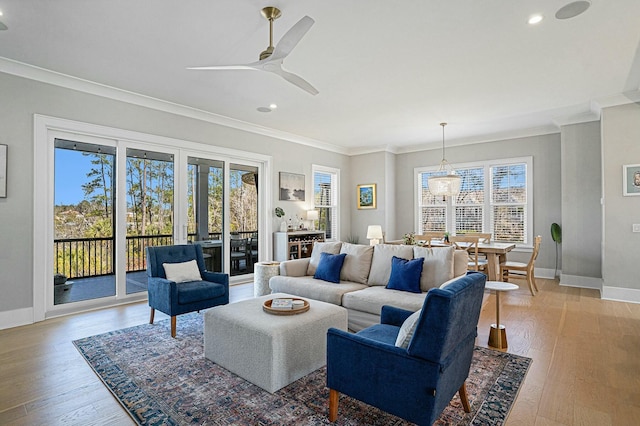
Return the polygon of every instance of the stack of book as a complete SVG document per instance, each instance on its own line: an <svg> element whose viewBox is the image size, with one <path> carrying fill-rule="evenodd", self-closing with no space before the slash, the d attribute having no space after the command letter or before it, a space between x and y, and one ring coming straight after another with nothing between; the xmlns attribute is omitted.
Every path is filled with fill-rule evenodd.
<svg viewBox="0 0 640 426"><path fill-rule="evenodd" d="M293 309L293 299L289 298L274 298L271 303L271 309L280 310L289 310Z"/></svg>
<svg viewBox="0 0 640 426"><path fill-rule="evenodd" d="M271 309L280 310L286 310L299 309L304 307L304 301L299 299L285 298L273 298L271 304Z"/></svg>

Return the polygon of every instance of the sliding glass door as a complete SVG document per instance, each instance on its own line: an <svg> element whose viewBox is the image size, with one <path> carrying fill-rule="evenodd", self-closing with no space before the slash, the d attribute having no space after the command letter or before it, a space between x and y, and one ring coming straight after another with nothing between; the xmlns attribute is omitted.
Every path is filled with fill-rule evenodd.
<svg viewBox="0 0 640 426"><path fill-rule="evenodd" d="M259 176L268 175L270 157L121 130L47 117L36 117L35 145L34 260L34 318L40 320L46 317L144 299L146 295L146 248L150 246L177 244L202 244L208 270L230 273L232 283L246 281L253 270L253 264L261 257L268 257L268 239L264 237L270 228L270 219L262 213L270 189Z"/></svg>
<svg viewBox="0 0 640 426"><path fill-rule="evenodd" d="M145 248L150 246L173 245L174 213L174 159L172 154L132 148L126 148L126 294L147 291L146 258Z"/></svg>
<svg viewBox="0 0 640 426"><path fill-rule="evenodd" d="M52 276L53 280L53 304L58 305L112 296L116 295L115 226L114 204L115 184L115 147L97 143L86 143L78 141L56 138L54 152L54 234L53 247L54 269Z"/></svg>

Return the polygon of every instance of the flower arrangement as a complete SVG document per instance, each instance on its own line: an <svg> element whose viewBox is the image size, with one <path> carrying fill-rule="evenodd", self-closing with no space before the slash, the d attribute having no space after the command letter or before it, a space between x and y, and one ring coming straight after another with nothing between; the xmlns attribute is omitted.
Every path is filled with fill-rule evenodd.
<svg viewBox="0 0 640 426"><path fill-rule="evenodd" d="M413 232L409 233L405 233L403 236L403 244L408 245L414 245L415 243L415 233Z"/></svg>

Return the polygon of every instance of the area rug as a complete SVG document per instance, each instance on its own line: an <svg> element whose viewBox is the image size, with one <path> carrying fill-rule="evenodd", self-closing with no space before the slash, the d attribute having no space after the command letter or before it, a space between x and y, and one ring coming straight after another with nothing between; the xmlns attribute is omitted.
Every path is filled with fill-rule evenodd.
<svg viewBox="0 0 640 426"><path fill-rule="evenodd" d="M325 367L317 370L273 394L267 392L204 358L202 314L193 313L178 317L177 339L170 338L169 320L132 327L74 341L75 346L100 378L136 422L143 425L328 425L328 393ZM467 387L472 413L464 413L457 394L437 421L435 425L499 425L503 424L513 404L532 359L483 348L476 346ZM337 425L408 425L406 421L346 396L341 395Z"/></svg>

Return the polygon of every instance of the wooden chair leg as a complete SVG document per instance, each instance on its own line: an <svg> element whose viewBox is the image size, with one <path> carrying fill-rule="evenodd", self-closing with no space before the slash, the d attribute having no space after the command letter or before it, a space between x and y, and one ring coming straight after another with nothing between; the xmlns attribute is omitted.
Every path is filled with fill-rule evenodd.
<svg viewBox="0 0 640 426"><path fill-rule="evenodd" d="M155 309L153 308L151 308L150 313L150 319L149 323L152 324L154 323L154 319Z"/></svg>
<svg viewBox="0 0 640 426"><path fill-rule="evenodd" d="M531 279L536 292L539 292L539 290L537 286L537 284L535 280L535 276L531 275Z"/></svg>
<svg viewBox="0 0 640 426"><path fill-rule="evenodd" d="M336 421L337 419L338 408L339 398L339 392L335 390L331 389L330 388L329 403L329 421L332 423Z"/></svg>
<svg viewBox="0 0 640 426"><path fill-rule="evenodd" d="M531 275L527 275L526 279L532 296L535 296L534 286L532 277Z"/></svg>
<svg viewBox="0 0 640 426"><path fill-rule="evenodd" d="M172 316L171 319L171 337L175 338L176 336L176 316Z"/></svg>
<svg viewBox="0 0 640 426"><path fill-rule="evenodd" d="M466 390L466 382L463 382L463 383L459 390L459 394L463 407L463 408L466 413L470 413L471 409L468 399L467 393Z"/></svg>

